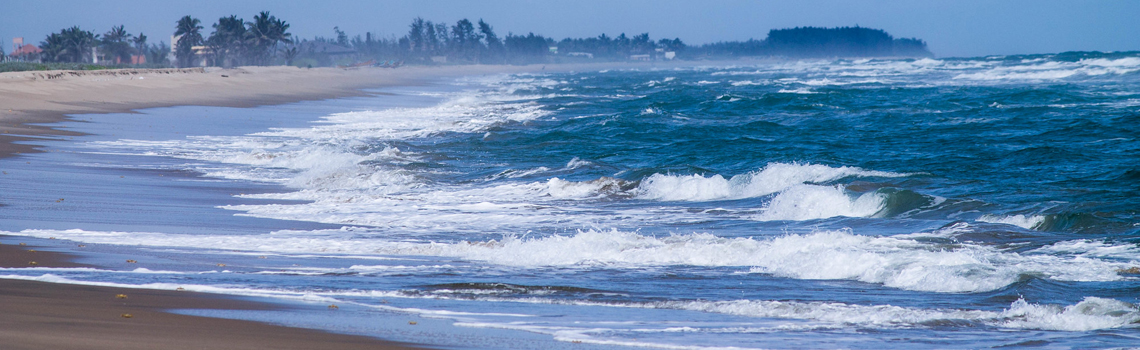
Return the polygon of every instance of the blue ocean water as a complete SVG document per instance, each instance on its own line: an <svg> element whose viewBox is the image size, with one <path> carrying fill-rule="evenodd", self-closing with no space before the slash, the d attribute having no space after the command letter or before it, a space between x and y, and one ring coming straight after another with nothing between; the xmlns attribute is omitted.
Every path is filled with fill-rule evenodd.
<svg viewBox="0 0 1140 350"><path fill-rule="evenodd" d="M0 220L7 235L37 238L59 249L90 252L101 269L9 269L0 275L75 283L106 283L270 297L341 306L344 317L318 309L299 321L293 313L227 315L463 348L601 347L700 348L1123 348L1140 342L1140 54L1070 53L955 59L771 61L690 67L470 77L426 87L390 89L378 96L246 109L188 107L148 110L141 115L81 116L70 127L95 134L72 142L49 142L51 152L0 161L6 170ZM405 314L441 324L430 332L402 330Z"/></svg>

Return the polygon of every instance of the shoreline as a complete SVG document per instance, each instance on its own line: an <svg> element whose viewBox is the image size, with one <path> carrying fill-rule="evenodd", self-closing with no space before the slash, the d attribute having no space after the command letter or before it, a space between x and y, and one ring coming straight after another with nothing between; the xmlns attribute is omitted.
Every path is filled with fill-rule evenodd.
<svg viewBox="0 0 1140 350"><path fill-rule="evenodd" d="M704 62L673 61L669 62L610 62L514 66L510 65L413 66L392 69L367 67L355 68L300 68L288 66L253 66L224 69L215 67L183 69L119 69L92 71L32 71L0 73L0 159L24 153L39 152L38 147L27 143L38 139L55 139L82 135L71 131L57 129L50 125L64 121L74 114L130 113L141 109L193 105L242 108L307 101L370 95L365 89L426 84L442 79L493 74L537 73L611 69L677 67L716 63Z"/></svg>
<svg viewBox="0 0 1140 350"><path fill-rule="evenodd" d="M607 62L587 64L511 66L464 66L384 68L348 68L242 67L230 69L147 70L133 69L98 71L44 71L0 73L0 159L42 151L35 140L56 140L85 134L55 128L75 114L132 113L140 109L192 105L245 108L307 101L372 95L363 89L430 84L441 79L494 74L534 73L633 68L658 68L658 64ZM245 300L238 296L204 293L121 288L0 278L0 314L8 315L0 323L0 333L12 349L150 349L159 347L173 349L223 348L234 349L421 349L428 345L406 344L366 336L342 334L249 321L182 315L166 311L179 309L261 310L290 308L284 305ZM71 262L78 257L66 252L35 251L35 247L0 243L0 268L37 267L98 267ZM17 242L21 237L0 235L0 241ZM666 66L688 65L692 62L675 62ZM121 293L130 296L125 300L113 298Z"/></svg>
<svg viewBox="0 0 1140 350"><path fill-rule="evenodd" d="M427 349L419 345L393 342L371 337L334 333L248 321L184 315L167 312L176 309L271 310L286 307L223 295L193 292L133 289L0 278L0 315L0 338L4 339L4 349L188 349L217 348L234 349ZM0 245L0 268L27 268L30 261L37 261L35 267L91 267L72 262L73 255L41 250L36 247L5 243ZM4 241L13 241L14 237L7 236Z"/></svg>
<svg viewBox="0 0 1140 350"><path fill-rule="evenodd" d="M269 67L243 67L231 69L155 70L61 71L0 73L0 159L41 151L34 140L55 140L84 134L55 128L55 124L71 119L70 114L131 113L140 109L189 105L248 107L368 95L363 89L426 84L448 77L541 71L543 67L415 67L408 69L360 69ZM343 334L250 321L183 315L166 311L180 309L262 310L286 309L290 306L250 301L237 296L205 293L121 288L0 278L0 314L7 315L0 322L0 333L8 349L199 349L203 348L260 349L423 349L422 345L393 342L373 337ZM19 236L0 236L0 268L57 267L96 267L72 262L78 256L9 243L20 241ZM128 295L127 299L114 298L120 294Z"/></svg>

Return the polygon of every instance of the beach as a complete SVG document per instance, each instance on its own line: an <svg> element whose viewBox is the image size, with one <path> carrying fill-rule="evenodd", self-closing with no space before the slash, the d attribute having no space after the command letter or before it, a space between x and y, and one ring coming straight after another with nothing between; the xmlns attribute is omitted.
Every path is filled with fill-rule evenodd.
<svg viewBox="0 0 1140 350"><path fill-rule="evenodd" d="M370 69L267 67L243 67L232 69L129 69L97 71L0 72L0 157L36 151L35 144L14 144L19 141L76 136L74 132L56 130L49 124L61 121L69 114L125 112L137 109L181 105L200 105L244 107L362 95L361 89L422 83L445 76L497 73L504 70L539 70L543 67L494 67ZM280 306L239 300L203 293L139 290L0 279L0 313L5 315L0 326L6 349L214 349L413 349L412 345L387 342L368 337L344 335L251 322L171 314L162 311L169 309L266 309ZM69 255L43 251L27 252L35 247L0 244L0 268L29 267L34 260L36 267L80 267L85 265L72 263ZM128 299L116 299L119 294L128 295Z"/></svg>
<svg viewBox="0 0 1140 350"><path fill-rule="evenodd" d="M352 69L256 68L87 73L38 72L13 78L4 95L13 114L49 122L26 124L6 119L25 141L0 163L0 237L7 267L0 273L21 322L59 323L50 317L108 320L77 324L93 334L138 320L163 319L174 334L147 338L156 342L199 333L177 325L184 316L234 329L221 319L275 329L322 331L341 342L363 336L417 346L468 349L756 348L761 349L1063 347L1128 348L1140 324L1135 288L1138 276L1136 158L1139 59L1133 53L1078 59L1050 56L950 59L858 59L527 66L459 66ZM22 332L49 339L52 332Z"/></svg>
<svg viewBox="0 0 1140 350"><path fill-rule="evenodd" d="M53 129L45 124L61 121L69 114L126 112L139 109L170 106L189 105L248 107L367 94L360 89L419 84L445 77L520 72L544 71L545 66L469 66L378 68L329 68L263 67L164 69L122 69L87 71L36 71L0 73L0 157L34 150L32 145L14 145L12 141L25 141L41 137L67 137L75 134Z"/></svg>
<svg viewBox="0 0 1140 350"><path fill-rule="evenodd" d="M436 80L460 76L547 71L544 65L524 66L467 66L379 68L327 68L263 67L167 69L124 69L93 71L37 71L0 73L0 158L38 151L35 140L64 139L81 134L52 127L72 114L123 113L146 108L189 105L247 107L367 95L363 89L426 84ZM359 336L344 335L244 321L228 320L164 313L168 309L262 309L282 307L203 293L143 290L0 279L0 313L5 315L0 327L5 349L190 349L209 348L242 349L409 349L415 346ZM16 241L13 237L0 246L0 268L24 268L35 260L35 267L82 267L65 254L42 251L7 243ZM616 66L621 64L550 66L561 71ZM128 295L128 299L115 299L118 294Z"/></svg>
<svg viewBox="0 0 1140 350"><path fill-rule="evenodd" d="M201 293L101 287L0 279L0 315L0 335L5 349L313 349L414 349L419 347L359 336L344 335L251 322L172 314L163 311L170 309L216 309L255 310L276 308L280 306ZM36 267L83 267L69 261L70 256L63 254L36 250L33 246L0 245L0 268L27 267L32 260L37 263Z"/></svg>

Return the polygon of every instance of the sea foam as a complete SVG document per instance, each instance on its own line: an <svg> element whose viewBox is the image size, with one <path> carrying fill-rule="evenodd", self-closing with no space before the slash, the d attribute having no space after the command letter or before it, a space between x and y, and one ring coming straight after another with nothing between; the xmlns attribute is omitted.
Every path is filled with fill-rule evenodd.
<svg viewBox="0 0 1140 350"><path fill-rule="evenodd" d="M352 239L353 235L334 231L296 232L269 235L203 236L130 232L101 232L78 230L28 230L6 234L58 238L91 243L212 249L219 247L243 247L247 250L289 254L311 254L315 253L443 256L507 266L527 268L563 267L568 268L671 266L735 267L745 273L763 273L785 278L827 280L852 280L909 290L956 293L997 290L1029 276L1066 281L1116 281L1128 278L1117 272L1140 264L1140 252L1125 250L1108 259L1085 254L1056 254L1052 251L1030 252L1007 252L985 245L968 244L946 245L925 242L910 237L902 238L858 235L843 231L828 231L799 235L785 235L772 238L726 238L705 234L672 235L659 237L619 231L582 231L575 234L529 238L509 236L499 240L448 243L432 242L386 241L372 239Z"/></svg>

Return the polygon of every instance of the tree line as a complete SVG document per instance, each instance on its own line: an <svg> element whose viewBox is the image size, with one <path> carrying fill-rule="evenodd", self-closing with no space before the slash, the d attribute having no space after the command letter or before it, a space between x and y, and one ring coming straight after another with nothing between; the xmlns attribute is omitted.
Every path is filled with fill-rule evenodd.
<svg viewBox="0 0 1140 350"><path fill-rule="evenodd" d="M180 66L190 66L195 58L194 46L204 46L209 49L204 51L208 65L232 67L238 65L265 65L272 64L274 59L282 53L284 45L293 44L292 34L288 32L290 24L273 16L266 10L253 17L252 21L246 21L234 15L219 18L212 26L213 32L203 39L201 21L188 15L176 21L175 55Z"/></svg>
<svg viewBox="0 0 1140 350"><path fill-rule="evenodd" d="M694 59L751 56L816 57L931 56L922 40L911 38L894 38L883 30L857 27L772 29L765 40L730 41L691 46L677 38L652 40L647 32L629 37L624 32L614 38L603 34L596 37L554 39L530 32L524 35L511 33L500 37L491 25L483 20L460 19L453 24L413 18L405 35L384 37L369 32L351 37L337 27L333 28L334 36L300 40L289 33L290 24L264 11L247 21L234 15L218 18L207 35L200 19L187 15L174 22L173 64L184 67L202 65L229 67L241 65L272 65L277 64L323 66L373 60L397 61L418 64L458 63L463 64L516 64L598 60L659 59L663 58ZM133 55L142 55L150 65L171 65L167 55L173 50L164 43L148 44L145 34L131 35L119 24L101 35L72 26L48 35L40 45L43 60L50 62L91 62L95 47L104 59L131 64Z"/></svg>
<svg viewBox="0 0 1140 350"><path fill-rule="evenodd" d="M99 35L76 26L64 29L59 32L48 35L39 47L42 51L40 58L46 62L71 62L80 63L93 61L94 47L102 52L110 59L123 64L128 64L132 62L132 56L139 55L145 57L147 61L159 65L167 64L166 57L169 47L163 42L156 44L148 44L146 35L140 32L137 36L127 33L123 25L113 27L104 34Z"/></svg>
<svg viewBox="0 0 1140 350"><path fill-rule="evenodd" d="M396 59L413 63L429 64L438 63L517 64L554 62L568 59L568 53L587 54L594 59L607 60L626 60L632 55L654 54L660 49L671 51L685 50L685 45L679 38L651 41L647 32L629 38L623 33L616 37L610 37L604 34L589 38L567 38L558 40L533 33L521 34L508 33L501 37L489 23L480 18L477 22L462 18L453 24L435 22L417 17L410 22L408 31L404 36L384 38L369 32L351 38L338 28L333 28L336 36L332 38L318 37L311 40L303 40L298 43L301 49L299 58L303 60L320 57L320 51L309 51L305 49L308 43L334 44L350 49L360 58L387 60Z"/></svg>
<svg viewBox="0 0 1140 350"><path fill-rule="evenodd" d="M196 65L196 59L206 59L208 65L269 65L286 50L283 45L293 44L292 36L288 32L289 24L265 12L261 12L248 22L236 16L221 17L213 26L214 31L207 37L203 36L201 21L190 16L184 16L175 23L174 63L182 67ZM49 34L39 46L42 51L40 59L46 62L72 62L76 63L93 62L98 51L107 60L120 64L131 64L133 56L142 56L151 65L171 65L168 55L172 50L166 43L148 44L146 34L132 35L125 30L125 26L119 25L102 34L96 34L76 26L63 29L57 33ZM204 57L194 50L195 46L208 48Z"/></svg>

